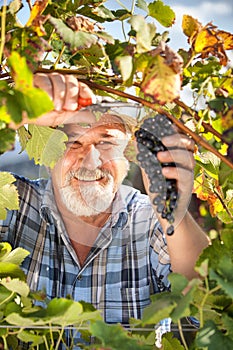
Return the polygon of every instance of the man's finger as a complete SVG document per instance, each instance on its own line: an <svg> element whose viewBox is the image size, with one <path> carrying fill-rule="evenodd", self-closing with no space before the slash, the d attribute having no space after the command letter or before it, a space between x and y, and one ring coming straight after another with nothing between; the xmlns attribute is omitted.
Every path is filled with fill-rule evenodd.
<svg viewBox="0 0 233 350"><path fill-rule="evenodd" d="M192 139L187 136L186 135L177 133L178 134L176 134L162 138L162 143L168 148L172 147L173 148L183 148L187 149L191 151L194 151L195 147L195 143Z"/></svg>
<svg viewBox="0 0 233 350"><path fill-rule="evenodd" d="M174 163L178 166L180 165L181 167L186 168L192 171L195 165L195 161L192 152L185 149L174 149L172 150L162 152L158 152L157 156L159 161L162 163Z"/></svg>
<svg viewBox="0 0 233 350"><path fill-rule="evenodd" d="M66 93L66 85L65 76L61 74L55 72L48 75L52 83L53 87L53 93L54 109L57 111L62 111Z"/></svg>
<svg viewBox="0 0 233 350"><path fill-rule="evenodd" d="M78 106L79 85L79 83L77 79L72 75L65 75L66 91L63 107L63 110L68 110L73 111L77 110Z"/></svg>
<svg viewBox="0 0 233 350"><path fill-rule="evenodd" d="M53 86L51 81L48 75L49 74L40 73L36 73L33 78L34 86L43 90L46 91L49 96L50 96L51 100L53 100Z"/></svg>

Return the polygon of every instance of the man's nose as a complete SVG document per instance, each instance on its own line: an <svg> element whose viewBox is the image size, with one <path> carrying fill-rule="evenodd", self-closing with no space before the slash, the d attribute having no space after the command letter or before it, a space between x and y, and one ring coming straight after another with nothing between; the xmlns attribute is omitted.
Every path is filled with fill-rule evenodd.
<svg viewBox="0 0 233 350"><path fill-rule="evenodd" d="M93 145L89 145L91 146L87 147L84 153L83 159L82 166L90 170L93 170L100 166L102 163L102 162L100 158L100 153L98 149Z"/></svg>

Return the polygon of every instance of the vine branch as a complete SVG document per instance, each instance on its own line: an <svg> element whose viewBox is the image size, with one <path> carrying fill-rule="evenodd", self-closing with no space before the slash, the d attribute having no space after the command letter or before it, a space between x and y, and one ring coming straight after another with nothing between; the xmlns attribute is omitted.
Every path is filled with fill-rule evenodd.
<svg viewBox="0 0 233 350"><path fill-rule="evenodd" d="M99 84L89 80L79 79L81 81L85 83L90 87L95 89L109 92L109 93L117 95L124 98L130 99L143 105L161 114L165 114L180 130L192 137L195 142L214 154L218 157L226 164L232 169L233 169L233 163L218 151L202 138L183 124L180 120L176 119L173 115L167 112L166 110L159 106L155 106L154 103L148 101L136 96L114 89L110 87L99 85Z"/></svg>

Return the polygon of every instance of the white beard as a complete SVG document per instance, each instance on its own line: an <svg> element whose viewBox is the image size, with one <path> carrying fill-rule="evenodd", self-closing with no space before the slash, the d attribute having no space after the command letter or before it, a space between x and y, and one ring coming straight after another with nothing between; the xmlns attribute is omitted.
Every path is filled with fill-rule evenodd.
<svg viewBox="0 0 233 350"><path fill-rule="evenodd" d="M60 190L63 202L66 206L69 211L78 216L87 216L85 217L96 215L106 211L110 207L115 195L114 186L114 179L109 173L107 176L108 180L106 184L102 185L95 183L90 182L90 184L82 186L79 187L79 193L70 185L71 175L69 175L66 181L66 185Z"/></svg>

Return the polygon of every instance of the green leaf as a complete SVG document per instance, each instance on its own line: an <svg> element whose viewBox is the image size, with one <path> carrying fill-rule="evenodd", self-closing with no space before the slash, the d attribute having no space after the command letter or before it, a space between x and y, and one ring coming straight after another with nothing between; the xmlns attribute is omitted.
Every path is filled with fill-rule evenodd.
<svg viewBox="0 0 233 350"><path fill-rule="evenodd" d="M0 304L3 305L5 303L10 303L10 299L14 298L15 298L15 295L12 295L12 293L4 287L0 285ZM11 295L11 298L10 297Z"/></svg>
<svg viewBox="0 0 233 350"><path fill-rule="evenodd" d="M6 89L3 85L2 87L0 96L1 100L5 107L7 112L10 116L12 121L18 123L22 121L23 116L27 116L29 118L35 118L39 116L48 112L53 109L53 103L50 98L46 92L33 86L33 75L27 65L25 57L21 57L17 52L12 52L11 56L8 58L8 62L14 82L14 88Z"/></svg>
<svg viewBox="0 0 233 350"><path fill-rule="evenodd" d="M22 330L18 333L17 338L26 343L30 343L30 347L35 346L35 347L39 345L44 343L44 338L40 335L38 335L34 333L32 333L31 329L30 331L26 330Z"/></svg>
<svg viewBox="0 0 233 350"><path fill-rule="evenodd" d="M22 127L20 127L17 131L17 132L19 139L21 147L21 151L20 153L25 150L28 140L31 139L31 135L28 131L23 125Z"/></svg>
<svg viewBox="0 0 233 350"><path fill-rule="evenodd" d="M6 123L6 124L10 122L10 116L7 111L7 109L5 105L1 105L0 108L0 120ZM2 144L1 147L2 149Z"/></svg>
<svg viewBox="0 0 233 350"><path fill-rule="evenodd" d="M133 69L133 60L132 56L120 56L116 58L116 62L118 65L122 75L123 81L126 81L131 77Z"/></svg>
<svg viewBox="0 0 233 350"><path fill-rule="evenodd" d="M197 165L198 164L199 164L211 175L216 179L218 179L219 169L221 161L217 156L212 153L208 151L200 154L199 155L199 159L196 158Z"/></svg>
<svg viewBox="0 0 233 350"><path fill-rule="evenodd" d="M2 285L9 290L9 291L14 292L22 296L27 297L29 293L30 290L28 284L20 280L17 278L12 279L10 278L3 278L2 280L1 278L0 284Z"/></svg>
<svg viewBox="0 0 233 350"><path fill-rule="evenodd" d="M149 13L148 6L147 2L144 0L137 0L136 5L137 7L143 10L147 13Z"/></svg>
<svg viewBox="0 0 233 350"><path fill-rule="evenodd" d="M228 165L223 162L221 162L220 165L218 177L219 177L219 183L222 187L226 187L233 188L233 174L232 170Z"/></svg>
<svg viewBox="0 0 233 350"><path fill-rule="evenodd" d="M0 261L4 260L6 256L10 253L12 249L11 245L7 242L0 242Z"/></svg>
<svg viewBox="0 0 233 350"><path fill-rule="evenodd" d="M171 290L173 294L178 293L176 294L182 293L183 290L187 287L188 283L188 279L184 276L180 274L176 273L171 273L168 277L169 280L171 284Z"/></svg>
<svg viewBox="0 0 233 350"><path fill-rule="evenodd" d="M113 12L104 6L102 5L95 7L92 12L93 13L99 17L100 17L105 20L115 20L116 18L113 14Z"/></svg>
<svg viewBox="0 0 233 350"><path fill-rule="evenodd" d="M168 317L170 317L171 312L174 310L177 305L176 301L177 297L174 298L172 294L168 292L163 292L165 293L160 293L156 294L151 297L152 301L152 302L149 306L145 308L143 313L142 322L144 325L149 324L156 324L162 320Z"/></svg>
<svg viewBox="0 0 233 350"><path fill-rule="evenodd" d="M149 13L150 16L154 18L161 24L166 27L169 27L173 25L175 21L175 15L174 11L169 7L171 6L163 5L165 4L161 1L159 0L153 2L148 5Z"/></svg>
<svg viewBox="0 0 233 350"><path fill-rule="evenodd" d="M90 325L91 334L101 340L102 344L104 348L109 348L113 350L147 350L152 349L150 345L139 344L136 339L127 334L127 331L123 327L123 326L119 324L115 325L108 325L101 321L97 321Z"/></svg>
<svg viewBox="0 0 233 350"><path fill-rule="evenodd" d="M20 267L14 264L6 262L0 262L0 278L9 277L14 278L18 278L21 280L25 281L25 275L23 271L22 271Z"/></svg>
<svg viewBox="0 0 233 350"><path fill-rule="evenodd" d="M173 349L179 350L183 350L184 348L181 344L179 340L176 338L175 338L173 333L172 332L168 332L168 333L163 334L161 343L162 347L163 350L175 350Z"/></svg>
<svg viewBox="0 0 233 350"><path fill-rule="evenodd" d="M0 154L2 154L7 151L12 149L15 142L15 131L11 129L7 128L3 128L5 129L0 129L0 141L1 139L0 148Z"/></svg>
<svg viewBox="0 0 233 350"><path fill-rule="evenodd" d="M3 255L0 256L0 261L3 262L8 262L13 264L20 265L24 260L30 253L26 250L20 247L18 247L13 250L7 252Z"/></svg>
<svg viewBox="0 0 233 350"><path fill-rule="evenodd" d="M58 34L64 41L67 45L69 45L72 50L77 49L89 48L92 45L96 44L97 40L97 37L91 33L84 32L78 31L74 31L70 28L60 19L54 18L55 17L50 17L50 22L54 25L55 29Z"/></svg>
<svg viewBox="0 0 233 350"><path fill-rule="evenodd" d="M53 129L45 126L29 125L29 131L31 135L31 139L27 142L26 150L30 159L34 158L36 164L48 166L52 168L63 154L66 148L65 143L67 140L67 136L62 131Z"/></svg>
<svg viewBox="0 0 233 350"><path fill-rule="evenodd" d="M177 305L176 307L171 314L171 316L170 316L174 322L178 322L181 318L192 315L191 314L191 309L193 302L194 293L195 293L200 282L199 280L192 280L190 285L192 285L192 288L185 294L180 296L179 300L177 300Z"/></svg>
<svg viewBox="0 0 233 350"><path fill-rule="evenodd" d="M153 39L156 32L156 28L154 24L152 23L148 23L146 22L144 17L140 15L135 15L134 17L133 15L129 22L134 30L136 31L136 38L137 52L140 53L146 52L151 50L151 46L152 40Z"/></svg>
<svg viewBox="0 0 233 350"><path fill-rule="evenodd" d="M63 326L80 323L90 320L94 320L95 321L101 318L99 311L83 312L83 308L81 303L71 300L63 298L53 298L49 303L46 312L45 317L49 323L57 324Z"/></svg>
<svg viewBox="0 0 233 350"><path fill-rule="evenodd" d="M201 348L205 347L209 350L217 350L221 349L228 350L232 350L233 339L226 334L225 334L220 330L218 330L218 329L214 322L209 320L205 324L203 328L198 331L195 342L197 347L201 347Z"/></svg>
<svg viewBox="0 0 233 350"><path fill-rule="evenodd" d="M16 181L15 180L14 176L9 173L5 172L0 172L0 219L4 220L6 218L7 214L7 213L6 209L11 210L17 210L19 206L18 195L18 193L15 185L11 184Z"/></svg>
<svg viewBox="0 0 233 350"><path fill-rule="evenodd" d="M215 111L216 112L223 112L227 110L229 108L233 107L233 98L227 97L228 98L223 97L219 97L217 98L212 100L208 102L209 107Z"/></svg>
<svg viewBox="0 0 233 350"><path fill-rule="evenodd" d="M13 51L8 59L8 64L11 70L11 73L13 77L15 85L15 89L24 92L29 89L33 88L33 75L29 68L28 68L25 57L21 57L18 52Z"/></svg>
<svg viewBox="0 0 233 350"><path fill-rule="evenodd" d="M232 262L232 258L228 256L222 256L219 260L218 266L215 271L211 268L210 267L209 275L210 279L211 279L215 280L230 297L233 298L233 282L232 269L233 265Z"/></svg>

